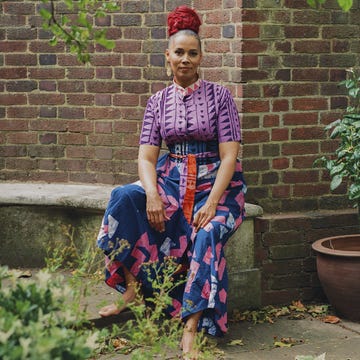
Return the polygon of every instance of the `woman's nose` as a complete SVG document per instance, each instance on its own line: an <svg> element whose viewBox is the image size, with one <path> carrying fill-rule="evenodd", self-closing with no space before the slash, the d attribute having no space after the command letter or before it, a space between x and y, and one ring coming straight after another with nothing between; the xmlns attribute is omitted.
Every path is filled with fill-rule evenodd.
<svg viewBox="0 0 360 360"><path fill-rule="evenodd" d="M182 62L189 62L188 56L185 54L182 59Z"/></svg>

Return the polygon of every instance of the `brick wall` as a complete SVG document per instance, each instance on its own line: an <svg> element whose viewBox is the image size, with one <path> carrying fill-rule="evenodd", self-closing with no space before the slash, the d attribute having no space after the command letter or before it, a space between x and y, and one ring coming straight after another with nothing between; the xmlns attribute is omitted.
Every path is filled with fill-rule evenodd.
<svg viewBox="0 0 360 360"><path fill-rule="evenodd" d="M53 47L48 44L50 34L42 30L38 9L41 1L22 0L0 1L0 180L123 184L137 179L137 154L139 133L145 104L150 95L169 84L171 80L166 76L164 52L167 46L166 33L166 17L169 10L182 3L196 7L203 20L202 35L204 39L203 48L207 55L201 67L204 78L228 85L240 105L241 90L240 77L241 25L241 1L228 1L219 2L211 1L119 1L121 10L100 21L98 25L107 26L109 37L116 41L115 49L109 52L100 47L95 48L90 66L84 66L77 61L75 56L66 51L63 43Z"/></svg>
<svg viewBox="0 0 360 360"><path fill-rule="evenodd" d="M269 214L255 220L255 226L256 265L261 270L262 278L262 285L261 292L263 305L276 304L287 304L298 299L305 301L319 301L325 298L317 276L316 265L316 255L310 245L318 239L331 236L359 233L358 212L352 209L345 210L326 210L304 213Z"/></svg>
<svg viewBox="0 0 360 360"><path fill-rule="evenodd" d="M308 7L305 0L264 0L260 1L248 0L244 2L243 19L243 43L242 80L244 84L244 166L250 187L247 200L261 204L267 212L306 210L322 208L336 208L345 206L345 186L338 190L336 194L329 194L329 185L327 173L313 168L313 161L321 154L327 154L333 151L335 143L327 140L324 133L324 126L337 118L342 109L346 107L347 100L344 94L344 89L338 87L339 81L345 79L345 68L359 66L359 46L360 2L354 0L354 8L348 13L343 13L339 8L336 1L328 1L319 12Z"/></svg>

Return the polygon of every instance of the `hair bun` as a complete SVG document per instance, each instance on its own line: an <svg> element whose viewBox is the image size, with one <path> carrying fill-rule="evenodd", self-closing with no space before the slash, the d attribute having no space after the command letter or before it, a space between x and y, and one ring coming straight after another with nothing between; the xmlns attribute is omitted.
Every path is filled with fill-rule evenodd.
<svg viewBox="0 0 360 360"><path fill-rule="evenodd" d="M197 13L192 9L184 5L183 5L174 9L168 16L168 35L169 37L174 34L181 30L185 30L186 29L191 30L198 34L200 29L201 21Z"/></svg>

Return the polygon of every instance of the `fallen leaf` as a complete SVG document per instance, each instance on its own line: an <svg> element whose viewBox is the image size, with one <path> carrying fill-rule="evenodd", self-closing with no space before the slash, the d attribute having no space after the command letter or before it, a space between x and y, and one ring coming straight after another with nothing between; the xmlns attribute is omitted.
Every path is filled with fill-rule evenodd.
<svg viewBox="0 0 360 360"><path fill-rule="evenodd" d="M18 276L18 278L27 278L32 277L32 274L30 270L24 270L23 272L22 270Z"/></svg>
<svg viewBox="0 0 360 360"><path fill-rule="evenodd" d="M282 337L281 339L281 343L282 342L286 344L296 344L297 342L297 340L293 338L289 337Z"/></svg>
<svg viewBox="0 0 360 360"><path fill-rule="evenodd" d="M277 347L281 347L279 348L286 347L290 347L294 344L288 344L280 341L276 341L275 343L274 341L274 346Z"/></svg>
<svg viewBox="0 0 360 360"><path fill-rule="evenodd" d="M228 345L233 346L244 346L243 340L241 339L236 339L238 340L233 340L228 343Z"/></svg>
<svg viewBox="0 0 360 360"><path fill-rule="evenodd" d="M315 357L311 355L300 355L296 356L295 360L325 360L326 353L324 353L320 355Z"/></svg>
<svg viewBox="0 0 360 360"><path fill-rule="evenodd" d="M293 301L291 306L290 307L291 310L299 311L300 312L304 312L306 311L306 307L304 306L300 300L296 301Z"/></svg>
<svg viewBox="0 0 360 360"><path fill-rule="evenodd" d="M328 316L323 317L321 320L326 323L336 324L340 322L341 321L340 318L337 317L332 315L328 315Z"/></svg>
<svg viewBox="0 0 360 360"><path fill-rule="evenodd" d="M115 350L123 349L124 348L129 345L129 341L123 338L116 338L112 340L112 345L113 345Z"/></svg>

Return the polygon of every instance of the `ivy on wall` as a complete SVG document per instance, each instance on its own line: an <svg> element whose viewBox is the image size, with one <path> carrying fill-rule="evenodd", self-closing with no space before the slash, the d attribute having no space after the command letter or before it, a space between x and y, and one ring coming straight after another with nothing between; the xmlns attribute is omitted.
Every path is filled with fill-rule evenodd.
<svg viewBox="0 0 360 360"><path fill-rule="evenodd" d="M337 0L337 1L339 5L342 9L344 11L349 11L351 8L353 4L353 0ZM325 3L327 1L325 0L307 0L307 3L312 7L317 7L317 6Z"/></svg>

